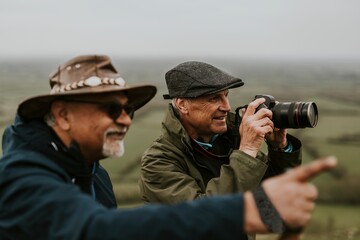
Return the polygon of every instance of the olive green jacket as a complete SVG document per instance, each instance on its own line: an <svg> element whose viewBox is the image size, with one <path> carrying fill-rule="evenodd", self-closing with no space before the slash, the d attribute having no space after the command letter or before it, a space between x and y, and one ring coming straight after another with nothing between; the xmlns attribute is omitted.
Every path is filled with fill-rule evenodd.
<svg viewBox="0 0 360 240"><path fill-rule="evenodd" d="M194 157L190 138L173 111L171 104L169 104L169 108L162 124L162 135L147 149L142 157L141 164L140 188L142 200L145 202L156 203L175 203L187 200L192 200L206 196L239 192L251 189L259 184L263 178L280 173L291 167L301 164L301 144L299 140L289 135L288 136L294 147L295 151L288 153L275 151L269 148L269 155L259 151L257 157L255 158L239 150L233 150L229 156L229 164L223 164L220 171L220 176L212 179L205 185L200 172L204 166L200 165ZM233 126L231 117L229 115L228 122L228 126Z"/></svg>

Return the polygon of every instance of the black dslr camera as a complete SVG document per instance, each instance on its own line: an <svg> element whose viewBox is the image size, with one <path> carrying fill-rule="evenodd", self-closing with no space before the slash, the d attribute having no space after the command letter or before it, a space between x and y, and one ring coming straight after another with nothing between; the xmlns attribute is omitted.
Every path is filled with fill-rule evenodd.
<svg viewBox="0 0 360 240"><path fill-rule="evenodd" d="M270 95L256 95L254 100L260 98L264 98L267 100L256 109L257 111L263 108L266 108L272 111L273 115L272 120L275 127L284 129L285 128L291 128L295 129L300 128L305 128L307 127L312 128L316 126L318 119L318 110L316 104L313 102L292 102L276 103L274 97Z"/></svg>
<svg viewBox="0 0 360 240"><path fill-rule="evenodd" d="M292 102L276 103L274 97L270 95L256 95L254 100L260 98L265 98L266 101L257 108L256 111L265 108L271 110L273 114L272 119L275 127L283 129L288 128L296 129L299 128L305 128L307 127L312 128L316 126L318 119L318 110L316 104L313 102ZM232 133L234 140L233 145L234 149L238 148L240 143L240 137L239 133L240 119L239 111L243 108L247 108L247 105L239 107L235 109L235 126Z"/></svg>

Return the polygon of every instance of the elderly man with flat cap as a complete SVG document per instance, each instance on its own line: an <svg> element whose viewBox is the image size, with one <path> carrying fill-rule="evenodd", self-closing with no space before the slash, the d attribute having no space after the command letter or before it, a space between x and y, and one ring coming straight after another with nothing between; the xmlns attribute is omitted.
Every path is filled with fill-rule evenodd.
<svg viewBox="0 0 360 240"><path fill-rule="evenodd" d="M99 160L111 156L122 156L124 149L123 140L131 124L134 111L146 104L156 94L156 89L153 85L130 86L122 79L108 56L93 55L77 57L60 66L50 77L51 93L30 98L19 105L15 122L5 130L3 137L3 156L0 161L0 240L43 239L164 239L235 239L244 233L287 232L299 231L308 223L317 193L316 189L313 185L306 183L307 179L318 173L335 165L334 160L320 161L308 166L272 179L266 180L259 189L241 194L214 197L171 206L154 205L136 209L120 210L114 209L116 204L110 180L106 172L99 164ZM259 211L264 204L268 206L266 213ZM206 219L206 224L199 223L200 219Z"/></svg>
<svg viewBox="0 0 360 240"><path fill-rule="evenodd" d="M190 61L182 63L167 72L165 76L169 94L164 95L164 99L172 99L162 125L162 134L150 147L144 154L142 158L141 177L140 184L143 201L148 202L173 203L200 198L206 196L250 190L258 185L264 178L284 172L285 169L300 165L301 161L301 142L293 136L287 134L285 129L275 129L271 120L272 112L267 109L255 110L265 99L258 99L250 103L242 117L240 128L235 130L234 114L230 113L231 108L228 99L229 89L240 87L244 84L241 79L234 77L211 65L203 62ZM265 140L268 145L269 152L267 155L259 150ZM240 134L240 144L236 143L233 136L234 130Z"/></svg>
<svg viewBox="0 0 360 240"><path fill-rule="evenodd" d="M236 129L234 121L234 114L230 113L231 108L228 99L229 89L240 87L244 84L241 79L234 77L211 65L203 62L190 61L182 63L167 72L165 76L167 86L169 93L163 97L172 100L162 124L162 133L145 152L142 159L140 186L142 198L145 202L158 203L174 203L201 198L207 196L244 191L251 189L258 185L263 179L283 172L287 169L301 164L301 142L293 136L287 134L285 129L275 129L272 120L272 112L265 108L255 112L256 108L266 100L262 98L255 100L249 104L243 116L240 127ZM264 140L268 144L269 154L267 155L259 150ZM234 130L240 135L240 142L234 138Z"/></svg>

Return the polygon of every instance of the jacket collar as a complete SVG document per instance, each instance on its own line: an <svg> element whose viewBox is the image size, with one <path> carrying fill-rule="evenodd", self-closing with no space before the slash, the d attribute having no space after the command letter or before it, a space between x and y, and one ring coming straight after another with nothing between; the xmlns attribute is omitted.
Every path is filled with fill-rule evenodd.
<svg viewBox="0 0 360 240"><path fill-rule="evenodd" d="M39 152L46 157L39 159L28 159L42 165L49 165L49 162L54 162L64 170L66 171L70 178L91 178L91 173L89 167L81 154L77 143L72 141L70 148L67 148L53 130L53 129L46 124L43 120L39 119L28 121L26 121L17 114L14 124L6 129L3 138L3 153L5 154L11 151L24 152L29 150Z"/></svg>
<svg viewBox="0 0 360 240"><path fill-rule="evenodd" d="M163 126L162 133L162 134L167 135L169 135L170 139L172 139L173 140L175 145L182 145L184 142L190 149L191 147L191 140L184 127L183 127L174 110L171 103L168 106L168 110L164 118L162 126Z"/></svg>
<svg viewBox="0 0 360 240"><path fill-rule="evenodd" d="M165 115L162 126L163 126L162 133L163 134L168 134L172 141L181 141L176 144L176 145L184 143L190 147L191 149L191 139L189 135L187 133L184 127L183 127L174 110L171 103L169 103L168 108L167 114ZM230 131L234 126L235 114L231 112L229 112L227 118L228 134L227 132L228 135Z"/></svg>

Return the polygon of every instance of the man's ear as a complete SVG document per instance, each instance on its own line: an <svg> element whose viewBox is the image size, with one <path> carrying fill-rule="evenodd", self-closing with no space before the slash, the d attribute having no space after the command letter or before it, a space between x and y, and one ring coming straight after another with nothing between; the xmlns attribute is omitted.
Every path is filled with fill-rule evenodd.
<svg viewBox="0 0 360 240"><path fill-rule="evenodd" d="M179 111L183 114L187 114L188 112L188 101L185 99L181 98L177 98L175 102L176 105Z"/></svg>
<svg viewBox="0 0 360 240"><path fill-rule="evenodd" d="M55 123L55 125L59 127L61 130L66 131L70 130L69 113L67 106L64 101L54 101L51 106L51 112L54 117Z"/></svg>

